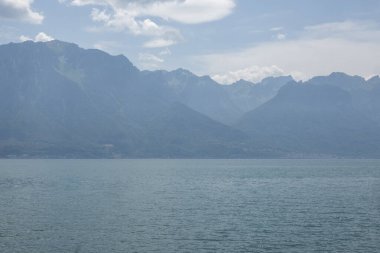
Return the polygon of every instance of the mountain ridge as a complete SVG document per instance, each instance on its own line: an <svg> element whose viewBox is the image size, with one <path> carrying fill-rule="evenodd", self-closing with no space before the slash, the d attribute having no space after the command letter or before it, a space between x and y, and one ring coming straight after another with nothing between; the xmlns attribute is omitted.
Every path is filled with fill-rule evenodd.
<svg viewBox="0 0 380 253"><path fill-rule="evenodd" d="M148 71L141 71L123 55L113 56L98 49L83 49L74 44L59 41L41 42L10 43L0 47L0 157L35 157L110 158L114 157L175 158L275 158L302 157L380 157L379 135L380 115L380 78L375 76L367 80L361 77L337 73L322 77L316 77L304 82L296 82L291 76L269 77L256 84L243 80L231 85L220 85L208 76L198 76L185 69Z"/></svg>

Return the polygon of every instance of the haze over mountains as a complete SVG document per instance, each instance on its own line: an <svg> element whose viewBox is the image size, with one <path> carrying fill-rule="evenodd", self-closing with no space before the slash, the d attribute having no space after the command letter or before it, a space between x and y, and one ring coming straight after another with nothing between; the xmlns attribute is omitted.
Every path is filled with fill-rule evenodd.
<svg viewBox="0 0 380 253"><path fill-rule="evenodd" d="M360 77L337 73L322 77L316 77L306 82L295 82L290 76L265 78L262 82L255 84L242 80L230 85L220 85L207 76L199 77L184 69L172 71L139 71L125 56L112 56L96 49L84 50L74 44L58 41L39 43L29 41L22 43L13 43L0 46L0 157L72 157L76 158L131 157L163 158L167 157L228 158L346 157L380 157L380 78L376 76L367 81Z"/></svg>

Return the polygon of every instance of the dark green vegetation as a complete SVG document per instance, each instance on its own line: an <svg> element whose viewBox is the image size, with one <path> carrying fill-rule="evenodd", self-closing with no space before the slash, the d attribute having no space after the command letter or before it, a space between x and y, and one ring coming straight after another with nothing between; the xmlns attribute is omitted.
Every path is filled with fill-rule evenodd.
<svg viewBox="0 0 380 253"><path fill-rule="evenodd" d="M111 56L99 50L84 50L73 44L57 41L44 43L27 42L0 46L0 157L72 157L76 158L129 157L188 157L209 158L214 157L239 158L296 157L380 157L380 77L375 77L367 81L360 77L336 73L326 77L316 77L305 83L296 83L289 77L268 78L257 84L241 81L229 86L222 86L207 76L199 77L183 69L172 71L139 71L125 56Z"/></svg>

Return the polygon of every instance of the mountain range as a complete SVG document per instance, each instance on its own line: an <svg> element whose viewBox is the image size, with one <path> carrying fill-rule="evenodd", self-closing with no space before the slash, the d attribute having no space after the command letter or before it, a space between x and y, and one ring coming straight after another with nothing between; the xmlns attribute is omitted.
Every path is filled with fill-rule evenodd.
<svg viewBox="0 0 380 253"><path fill-rule="evenodd" d="M315 77L305 82L295 82L291 76L269 77L256 84L243 80L230 85L221 85L208 76L198 76L184 69L170 71L140 71L124 55L113 56L97 49L83 49L74 44L55 40L48 42L34 42L12 43L0 46L0 157L53 158L274 158L327 157L380 158L380 77L376 76L368 80L358 76L350 76L343 73L333 73L328 76Z"/></svg>

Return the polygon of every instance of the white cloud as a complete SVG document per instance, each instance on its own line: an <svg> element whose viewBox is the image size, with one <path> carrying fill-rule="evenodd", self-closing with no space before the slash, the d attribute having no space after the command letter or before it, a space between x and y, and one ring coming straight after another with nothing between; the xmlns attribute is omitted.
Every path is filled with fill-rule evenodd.
<svg viewBox="0 0 380 253"><path fill-rule="evenodd" d="M225 74L217 74L212 76L213 79L218 82L222 84L231 84L241 79L253 82L258 82L262 80L264 78L268 76L279 76L284 75L284 71L278 67L274 65L270 66L266 66L262 67L258 66L253 66L246 68L238 70L232 71L230 71Z"/></svg>
<svg viewBox="0 0 380 253"><path fill-rule="evenodd" d="M29 37L24 35L23 36L22 34L19 38L20 41L23 42L31 40L34 40Z"/></svg>
<svg viewBox="0 0 380 253"><path fill-rule="evenodd" d="M283 27L274 27L270 29L270 31L277 32L283 30Z"/></svg>
<svg viewBox="0 0 380 253"><path fill-rule="evenodd" d="M312 31L325 34L335 32L333 33L340 32L355 32L376 28L378 24L368 21L357 21L347 20L342 22L338 22L324 23L310 26L306 26L304 29L308 31Z"/></svg>
<svg viewBox="0 0 380 253"><path fill-rule="evenodd" d="M117 55L124 54L128 55L130 53L125 51L125 45L122 43L118 41L107 40L103 40L95 43L94 43L93 47L97 49L101 50L113 55Z"/></svg>
<svg viewBox="0 0 380 253"><path fill-rule="evenodd" d="M143 53L139 54L139 60L144 61L151 61L160 63L164 62L164 60L152 54L146 53Z"/></svg>
<svg viewBox="0 0 380 253"><path fill-rule="evenodd" d="M19 40L23 42L23 41L27 41L30 40L36 42L45 42L49 41L54 40L54 38L50 36L43 32L41 32L37 34L34 38L34 39L31 38L27 36L23 35L22 34L19 38Z"/></svg>
<svg viewBox="0 0 380 253"><path fill-rule="evenodd" d="M340 71L355 75L361 75L365 77L371 76L380 73L380 30L376 24L369 22L363 22L345 21L347 22L322 24L311 27L305 27L301 35L297 38L267 42L248 48L231 52L201 55L193 57L194 64L200 71L194 70L199 74L212 73L213 75L228 76L230 72L247 69L247 66L276 66L283 71L285 75L289 74L298 79L307 79L316 75L325 75L335 71Z"/></svg>
<svg viewBox="0 0 380 253"><path fill-rule="evenodd" d="M98 22L102 22L105 26L109 28L117 31L121 31L127 28L133 35L140 35L154 38L144 44L144 47L154 48L155 47L165 47L173 45L177 43L182 40L182 36L179 31L173 28L165 26L160 26L156 23L150 19L138 20L132 15L125 11L121 9L116 10L114 14L110 14L105 11L107 10L101 10L94 8L91 14L92 20Z"/></svg>
<svg viewBox="0 0 380 253"><path fill-rule="evenodd" d="M147 42L142 45L147 48L156 48L167 47L173 45L177 43L177 41L168 39L158 38L159 39L155 39Z"/></svg>
<svg viewBox="0 0 380 253"><path fill-rule="evenodd" d="M71 0L71 4L77 6L91 5L108 6L116 12L119 11L123 11L134 17L148 16L157 17L167 20L172 20L183 23L190 24L204 23L221 19L229 15L235 7L235 0ZM61 1L59 2L68 2L66 1Z"/></svg>
<svg viewBox="0 0 380 253"><path fill-rule="evenodd" d="M145 69L155 69L159 68L160 64L162 64L164 61L165 60L153 54L147 53L140 53L138 59L141 66Z"/></svg>
<svg viewBox="0 0 380 253"><path fill-rule="evenodd" d="M106 27L116 31L129 30L132 34L152 37L154 38L144 44L145 47L166 47L182 41L182 37L179 31L174 28L159 24L146 17L153 17L168 21L174 21L187 24L195 24L213 21L223 18L231 13L235 6L235 0L71 0L64 1L60 1L69 2L75 6L93 5L98 7L92 10L91 17L93 21L102 23Z"/></svg>
<svg viewBox="0 0 380 253"><path fill-rule="evenodd" d="M277 39L280 40L284 40L286 37L286 35L282 33L278 33L276 36Z"/></svg>
<svg viewBox="0 0 380 253"><path fill-rule="evenodd" d="M151 1L152 3L145 6L140 10L143 15L148 15L160 17L164 19L170 20L174 20L178 22L189 24L194 24L208 22L217 20L221 19L225 17L231 13L235 6L235 0L186 0L184 1Z"/></svg>
<svg viewBox="0 0 380 253"><path fill-rule="evenodd" d="M44 18L44 16L40 13L33 11L31 7L33 0L0 0L0 18L9 19L20 20L35 24L41 24Z"/></svg>
<svg viewBox="0 0 380 253"><path fill-rule="evenodd" d="M108 1L100 0L72 0L71 3L71 4L76 6L93 5L106 5L106 2ZM66 2L71 0L59 0L62 2Z"/></svg>
<svg viewBox="0 0 380 253"><path fill-rule="evenodd" d="M165 48L165 49L159 52L159 55L163 56L167 55L171 55L171 52L169 48Z"/></svg>
<svg viewBox="0 0 380 253"><path fill-rule="evenodd" d="M54 38L50 36L43 32L41 32L36 35L34 40L37 42L45 42L49 41L54 40Z"/></svg>
<svg viewBox="0 0 380 253"><path fill-rule="evenodd" d="M105 12L107 11L103 10L100 10L96 8L93 8L91 13L91 17L93 21L102 22L107 22L111 19L111 15Z"/></svg>

